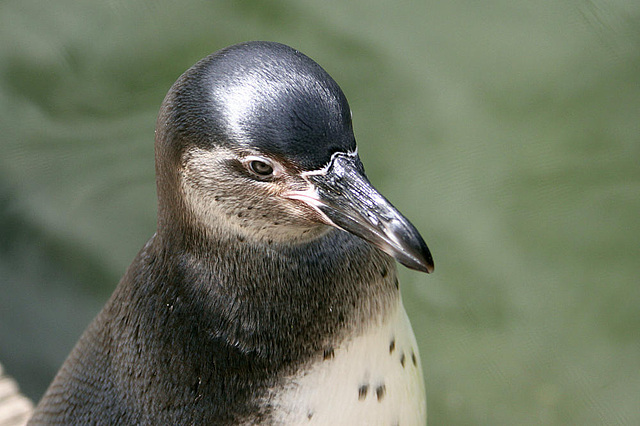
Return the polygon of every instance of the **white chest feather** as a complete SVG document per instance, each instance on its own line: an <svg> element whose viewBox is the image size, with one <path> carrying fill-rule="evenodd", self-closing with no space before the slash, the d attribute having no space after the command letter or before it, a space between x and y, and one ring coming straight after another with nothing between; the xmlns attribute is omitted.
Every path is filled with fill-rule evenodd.
<svg viewBox="0 0 640 426"><path fill-rule="evenodd" d="M290 379L284 389L275 389L270 401L275 410L275 419L278 424L289 425L345 425L424 426L426 422L426 400L420 360L414 335L402 304L399 300L396 311L388 316L383 324L374 326L325 353L325 357Z"/></svg>

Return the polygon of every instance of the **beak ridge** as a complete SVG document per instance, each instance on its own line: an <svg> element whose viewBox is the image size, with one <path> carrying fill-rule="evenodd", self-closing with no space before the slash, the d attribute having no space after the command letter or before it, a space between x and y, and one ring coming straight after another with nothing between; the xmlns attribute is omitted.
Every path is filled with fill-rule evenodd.
<svg viewBox="0 0 640 426"><path fill-rule="evenodd" d="M430 251L419 232L395 207L372 186L366 177L361 163L356 154L335 153L328 167L317 171L307 172L302 175L314 186L309 191L290 193L288 197L303 201L321 213L325 223L351 233L367 241L393 257L408 268L428 273L434 272L434 263Z"/></svg>

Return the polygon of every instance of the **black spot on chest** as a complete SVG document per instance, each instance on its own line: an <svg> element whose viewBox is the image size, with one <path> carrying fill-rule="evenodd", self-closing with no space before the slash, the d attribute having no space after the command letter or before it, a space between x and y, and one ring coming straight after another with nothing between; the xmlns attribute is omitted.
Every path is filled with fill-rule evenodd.
<svg viewBox="0 0 640 426"><path fill-rule="evenodd" d="M376 396L378 401L380 402L384 399L386 392L386 387L384 384L380 384L382 385L377 386L376 391Z"/></svg>
<svg viewBox="0 0 640 426"><path fill-rule="evenodd" d="M368 384L363 384L365 385L361 385L358 389L358 399L362 401L363 400L366 398L368 392L369 386Z"/></svg>

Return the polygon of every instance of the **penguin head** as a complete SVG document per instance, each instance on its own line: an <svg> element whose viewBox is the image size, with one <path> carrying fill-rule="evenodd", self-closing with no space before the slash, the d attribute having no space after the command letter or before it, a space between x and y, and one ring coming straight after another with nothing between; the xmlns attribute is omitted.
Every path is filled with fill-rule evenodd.
<svg viewBox="0 0 640 426"><path fill-rule="evenodd" d="M357 152L349 105L340 87L318 64L295 49L274 42L248 42L229 47L206 57L184 73L172 87L163 102L156 129L156 166L159 201L159 231L198 233L208 240L236 238L258 244L269 243L299 244L321 236L333 228L349 232L372 243L410 268L431 272L433 264L429 250L418 232L368 181Z"/></svg>

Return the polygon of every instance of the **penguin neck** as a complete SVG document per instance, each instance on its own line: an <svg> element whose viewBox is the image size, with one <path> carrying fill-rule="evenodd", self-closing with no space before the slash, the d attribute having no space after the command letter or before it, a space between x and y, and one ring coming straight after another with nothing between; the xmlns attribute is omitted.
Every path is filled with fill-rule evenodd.
<svg viewBox="0 0 640 426"><path fill-rule="evenodd" d="M337 343L347 334L353 334L381 321L399 297L395 265L390 257L356 237L340 230L332 230L312 241L291 246L280 244L257 244L238 240L210 241L198 250L176 250L174 244L158 236L144 248L135 267L155 276L141 283L135 281L143 274L130 271L129 276L139 300L148 305L145 299L148 294L159 294L165 299L140 311L157 316L159 308L163 313L170 307L172 315L184 315L200 333L196 338L234 349L248 358L263 360L270 367L277 367L306 359ZM177 338L174 330L168 330L173 341Z"/></svg>

